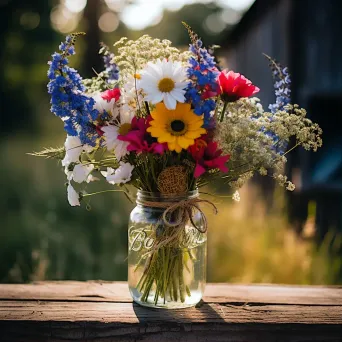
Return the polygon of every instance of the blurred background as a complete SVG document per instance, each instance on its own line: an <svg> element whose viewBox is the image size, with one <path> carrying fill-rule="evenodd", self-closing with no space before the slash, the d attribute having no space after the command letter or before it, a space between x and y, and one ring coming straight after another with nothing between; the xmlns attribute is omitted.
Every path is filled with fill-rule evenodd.
<svg viewBox="0 0 342 342"><path fill-rule="evenodd" d="M72 63L85 78L92 76L92 69L101 70L101 61L98 55L99 40L110 46L122 36L134 39L145 33L158 38L168 38L178 47L187 48L188 36L180 21L186 21L202 38L206 46L217 44L221 46L217 53L221 64L245 75L261 88L260 97L265 107L274 101L272 78L263 51L291 69L293 101L308 109L309 117L318 122L323 129L324 147L316 154L297 150L288 162L287 171L297 188L294 193L286 194L268 178L256 178L241 191L241 203L228 201L219 203L220 215L215 218L209 216L208 281L316 284L342 284L342 132L341 102L342 98L342 46L340 38L342 33L342 2L338 0L210 0L0 0L0 109L1 117L0 154L0 190L0 282L22 282L51 279L86 279L127 280L127 219L132 206L122 195L105 194L93 197L90 211L83 207L72 208L67 204L65 176L57 162L28 156L27 152L40 150L44 147L62 146L66 137L60 119L51 115L47 90L47 62L67 33L84 30L88 35L78 41ZM104 183L97 188L106 188Z"/></svg>

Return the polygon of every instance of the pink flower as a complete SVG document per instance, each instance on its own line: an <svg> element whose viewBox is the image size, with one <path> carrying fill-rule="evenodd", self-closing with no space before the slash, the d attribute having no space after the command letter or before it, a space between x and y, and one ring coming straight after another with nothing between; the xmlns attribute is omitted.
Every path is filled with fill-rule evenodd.
<svg viewBox="0 0 342 342"><path fill-rule="evenodd" d="M199 177L209 169L218 169L222 172L228 172L228 167L224 164L229 160L230 156L228 155L221 155L223 150L217 149L218 145L216 142L212 141L207 142L207 136L203 136L200 138L195 140L195 144L189 147L188 151L196 162L194 173L194 177L197 178Z"/></svg>
<svg viewBox="0 0 342 342"><path fill-rule="evenodd" d="M238 100L239 98L252 96L257 93L260 89L252 84L252 82L240 74L232 71L223 70L220 74L218 78L221 94L222 99L227 102L232 102Z"/></svg>
<svg viewBox="0 0 342 342"><path fill-rule="evenodd" d="M147 152L158 154L163 154L167 149L167 144L162 144L157 142L157 139L153 138L146 130L150 125L149 123L152 119L149 115L146 119L142 118L133 117L131 124L131 129L127 134L118 136L118 139L130 143L127 147L127 151L134 151L138 153Z"/></svg>
<svg viewBox="0 0 342 342"><path fill-rule="evenodd" d="M107 100L105 101L110 102L114 98L116 103L119 99L121 95L120 89L118 88L113 88L115 89L110 89L103 92L101 94L102 99Z"/></svg>

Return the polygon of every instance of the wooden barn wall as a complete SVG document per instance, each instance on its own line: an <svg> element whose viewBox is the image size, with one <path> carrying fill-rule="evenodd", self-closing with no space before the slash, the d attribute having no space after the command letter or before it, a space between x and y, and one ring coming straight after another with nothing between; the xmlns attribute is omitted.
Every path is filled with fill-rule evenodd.
<svg viewBox="0 0 342 342"><path fill-rule="evenodd" d="M332 94L341 93L342 89L342 45L341 41L342 27L342 0L301 0L299 1L293 1L294 11L296 15L294 19L292 62L294 70L295 91L293 95L301 101L306 101L307 98L314 94Z"/></svg>
<svg viewBox="0 0 342 342"><path fill-rule="evenodd" d="M327 191L342 191L342 135L341 131L342 121L342 111L341 107L342 97L342 45L341 41L342 29L341 15L342 11L342 0L302 0L293 2L293 10L295 14L292 33L292 50L291 65L293 72L293 101L308 109L308 114L313 120L318 122L323 130L323 147L316 153L306 153L302 149L297 152L297 163L302 171L302 180L303 190L312 191L316 189Z"/></svg>
<svg viewBox="0 0 342 342"><path fill-rule="evenodd" d="M236 39L234 46L229 47L229 41L227 41L225 55L228 68L243 74L262 90L257 95L261 100L265 107L266 107L275 100L271 73L266 58L261 54L265 53L280 61L284 65L289 65L289 16L291 4L291 0L282 0L257 21L252 27L247 28L244 34Z"/></svg>

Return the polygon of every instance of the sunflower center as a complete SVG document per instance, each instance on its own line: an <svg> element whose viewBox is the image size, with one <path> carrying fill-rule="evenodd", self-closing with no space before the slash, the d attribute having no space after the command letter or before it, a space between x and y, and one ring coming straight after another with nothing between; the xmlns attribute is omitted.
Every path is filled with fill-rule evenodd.
<svg viewBox="0 0 342 342"><path fill-rule="evenodd" d="M171 123L171 128L173 132L178 133L182 132L183 131L185 127L185 123L181 120L173 120Z"/></svg>
<svg viewBox="0 0 342 342"><path fill-rule="evenodd" d="M130 133L131 128L131 124L129 123L125 123L121 125L118 131L120 135L126 135L129 131Z"/></svg>
<svg viewBox="0 0 342 342"><path fill-rule="evenodd" d="M158 84L158 89L162 92L166 93L170 92L174 89L175 85L175 82L170 78L164 78L160 80Z"/></svg>

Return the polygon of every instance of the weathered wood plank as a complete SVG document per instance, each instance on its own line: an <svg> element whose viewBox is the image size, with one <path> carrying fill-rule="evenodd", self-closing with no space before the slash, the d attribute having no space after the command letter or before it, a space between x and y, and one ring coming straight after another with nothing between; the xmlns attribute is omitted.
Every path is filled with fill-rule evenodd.
<svg viewBox="0 0 342 342"><path fill-rule="evenodd" d="M112 323L118 322L135 324L141 322L160 322L193 323L250 323L281 324L285 323L298 324L324 324L331 325L342 324L342 306L317 306L313 307L306 305L248 305L242 306L220 303L203 303L202 307L179 310L166 310L145 308L135 304L127 303L84 302L18 301L0 301L0 321L6 320L45 321L77 322L86 321Z"/></svg>
<svg viewBox="0 0 342 342"><path fill-rule="evenodd" d="M47 341L51 342L80 341L104 342L115 341L129 342L144 341L166 342L177 341L199 342L232 341L266 342L273 341L342 341L342 287L285 286L263 285L244 285L208 284L203 303L198 307L181 310L161 310L144 308L132 303L126 283L92 282L40 282L35 284L19 285L0 285L0 342L34 342Z"/></svg>
<svg viewBox="0 0 342 342"><path fill-rule="evenodd" d="M44 322L37 330L37 325L32 322L0 322L1 342L69 342L73 341L88 342L190 342L289 342L341 342L341 328L336 326L291 324L276 325L258 324L211 324L205 325L198 323L181 325L171 324L145 324L135 325L123 324L119 325L88 323L56 323Z"/></svg>
<svg viewBox="0 0 342 342"><path fill-rule="evenodd" d="M243 306L215 303L206 303L198 308L191 308L184 310L167 310L149 309L130 303L78 302L2 301L0 309L0 321L1 341L21 341L26 342L47 340L56 342L63 341L179 341L341 341L342 333L342 307L336 306L280 305L263 305Z"/></svg>
<svg viewBox="0 0 342 342"><path fill-rule="evenodd" d="M208 284L205 292L204 301L216 303L257 303L278 304L327 305L342 305L342 287L299 286L262 285ZM108 302L130 302L131 298L128 291L127 283L123 282L102 282L98 281L80 282L73 281L57 282L39 282L32 284L4 284L0 285L0 300L41 300L64 301L85 301Z"/></svg>

